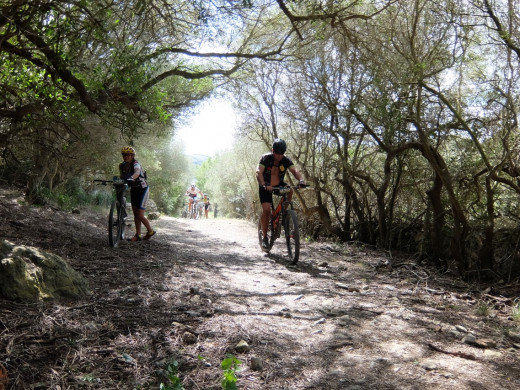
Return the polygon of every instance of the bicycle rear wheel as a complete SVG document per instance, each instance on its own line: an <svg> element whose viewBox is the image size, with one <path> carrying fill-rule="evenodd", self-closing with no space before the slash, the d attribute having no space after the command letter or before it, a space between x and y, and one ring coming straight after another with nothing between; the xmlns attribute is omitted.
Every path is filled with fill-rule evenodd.
<svg viewBox="0 0 520 390"><path fill-rule="evenodd" d="M270 251L274 242L272 230L272 220L270 216L269 220L267 234L269 244L268 248L264 248L262 244L263 244L263 234L262 230L261 219L262 213L260 213L258 225L258 233L259 243L260 247L263 251L268 252Z"/></svg>
<svg viewBox="0 0 520 390"><path fill-rule="evenodd" d="M296 264L299 258L300 248L300 243L299 228L296 214L294 210L289 209L286 212L284 223L284 230L286 241L289 258L292 260L292 264Z"/></svg>
<svg viewBox="0 0 520 390"><path fill-rule="evenodd" d="M120 218L119 210L117 210L117 202L118 201L114 200L111 205L109 213L108 224L108 231L109 243L111 247L117 247L121 238L124 234L124 225L122 216Z"/></svg>

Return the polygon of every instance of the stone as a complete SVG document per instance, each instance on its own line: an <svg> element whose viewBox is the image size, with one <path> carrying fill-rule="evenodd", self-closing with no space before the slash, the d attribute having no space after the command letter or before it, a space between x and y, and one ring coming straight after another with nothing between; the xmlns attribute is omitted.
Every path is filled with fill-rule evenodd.
<svg viewBox="0 0 520 390"><path fill-rule="evenodd" d="M431 361L426 361L421 364L421 367L428 371L433 371L437 369L438 367L436 363Z"/></svg>
<svg viewBox="0 0 520 390"><path fill-rule="evenodd" d="M463 343L473 345L476 343L476 338L473 334L469 333L465 335L462 340Z"/></svg>
<svg viewBox="0 0 520 390"><path fill-rule="evenodd" d="M484 356L488 358L498 358L502 357L502 353L498 351L495 351L486 349L484 352Z"/></svg>
<svg viewBox="0 0 520 390"><path fill-rule="evenodd" d="M248 352L250 350L250 346L248 344L245 340L240 340L235 347L235 350L240 353Z"/></svg>
<svg viewBox="0 0 520 390"><path fill-rule="evenodd" d="M149 210L151 212L157 212L158 210L157 206L154 200L150 198L149 198L147 202L147 210Z"/></svg>
<svg viewBox="0 0 520 390"><path fill-rule="evenodd" d="M75 300L86 296L88 292L88 283L84 277L59 256L39 249L35 247L19 246L5 240L0 243L0 295L12 300L31 301L61 299Z"/></svg>
<svg viewBox="0 0 520 390"><path fill-rule="evenodd" d="M465 327L460 325L456 325L455 328L458 331L462 333L467 333L468 331Z"/></svg>
<svg viewBox="0 0 520 390"><path fill-rule="evenodd" d="M478 339L475 341L475 345L478 347L483 348L494 348L498 345L497 344L494 340L488 339Z"/></svg>
<svg viewBox="0 0 520 390"><path fill-rule="evenodd" d="M160 213L158 212L149 212L147 217L148 217L149 220L158 220L160 217Z"/></svg>
<svg viewBox="0 0 520 390"><path fill-rule="evenodd" d="M184 332L182 336L182 339L184 343L189 344L195 344L197 341L197 336L194 334L190 332Z"/></svg>
<svg viewBox="0 0 520 390"><path fill-rule="evenodd" d="M326 322L326 319L324 318L320 318L319 320L315 321L313 325L317 325L322 324Z"/></svg>
<svg viewBox="0 0 520 390"><path fill-rule="evenodd" d="M373 369L390 366L392 363L389 359L385 358L377 358L371 362L370 367Z"/></svg>
<svg viewBox="0 0 520 390"><path fill-rule="evenodd" d="M250 365L252 370L255 371L263 371L263 363L261 359L257 357L251 357L251 360Z"/></svg>
<svg viewBox="0 0 520 390"><path fill-rule="evenodd" d="M439 371L438 370L438 374L443 377L448 378L448 379L455 378L455 375L453 373L443 370Z"/></svg>
<svg viewBox="0 0 520 390"><path fill-rule="evenodd" d="M518 343L520 342L520 332L517 332L510 330L509 329L506 333L507 335L513 342Z"/></svg>

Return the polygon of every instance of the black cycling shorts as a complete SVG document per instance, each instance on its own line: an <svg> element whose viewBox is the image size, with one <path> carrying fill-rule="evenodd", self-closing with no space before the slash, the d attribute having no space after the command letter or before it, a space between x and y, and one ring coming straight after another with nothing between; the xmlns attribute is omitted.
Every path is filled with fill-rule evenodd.
<svg viewBox="0 0 520 390"><path fill-rule="evenodd" d="M259 191L260 203L273 203L273 194L278 195L279 191L277 190L271 192L264 189L264 187L259 187ZM279 184L280 188L287 185L283 182Z"/></svg>

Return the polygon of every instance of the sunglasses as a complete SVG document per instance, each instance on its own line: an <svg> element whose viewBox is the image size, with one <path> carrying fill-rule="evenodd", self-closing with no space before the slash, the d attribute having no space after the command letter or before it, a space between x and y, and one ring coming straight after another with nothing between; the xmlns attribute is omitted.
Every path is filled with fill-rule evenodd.
<svg viewBox="0 0 520 390"><path fill-rule="evenodd" d="M133 154L129 153L123 153L122 156L125 157L129 156L133 156Z"/></svg>

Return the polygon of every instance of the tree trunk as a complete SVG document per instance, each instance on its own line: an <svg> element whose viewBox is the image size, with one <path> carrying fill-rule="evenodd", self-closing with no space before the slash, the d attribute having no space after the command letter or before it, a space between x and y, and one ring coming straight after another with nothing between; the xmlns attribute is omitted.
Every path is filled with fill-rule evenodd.
<svg viewBox="0 0 520 390"><path fill-rule="evenodd" d="M479 252L479 259L480 269L488 270L488 272L494 268L494 253L493 249L494 245L494 192L491 186L491 179L488 175L486 178L486 199L487 217L486 226L484 230L484 240Z"/></svg>
<svg viewBox="0 0 520 390"><path fill-rule="evenodd" d="M431 259L436 267L437 269L446 270L447 266L446 259L444 258L443 247L444 249L442 230L443 230L445 221L444 216L445 215L442 203L441 194L443 186L442 180L438 174L435 174L433 185L431 189L427 193L429 199L432 207L432 223L430 235L431 239Z"/></svg>

